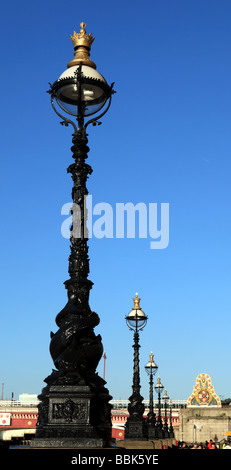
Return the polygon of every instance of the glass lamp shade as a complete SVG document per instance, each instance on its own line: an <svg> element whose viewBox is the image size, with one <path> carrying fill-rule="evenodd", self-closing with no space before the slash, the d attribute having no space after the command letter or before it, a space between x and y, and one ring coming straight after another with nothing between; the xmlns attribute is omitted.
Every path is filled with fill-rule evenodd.
<svg viewBox="0 0 231 470"><path fill-rule="evenodd" d="M151 352L149 361L145 367L145 369L148 375L155 375L156 371L157 371L158 367L154 361L153 358L154 357L152 353Z"/></svg>
<svg viewBox="0 0 231 470"><path fill-rule="evenodd" d="M164 387L161 383L160 379L158 376L157 383L154 388L155 388L156 392L158 393L162 393L164 388Z"/></svg>
<svg viewBox="0 0 231 470"><path fill-rule="evenodd" d="M166 390L165 391L163 397L163 401L164 399L167 403L167 400L169 400L169 397Z"/></svg>
<svg viewBox="0 0 231 470"><path fill-rule="evenodd" d="M135 330L140 330L144 328L147 322L148 317L145 314L141 309L132 309L130 313L125 317L127 324L132 330L137 331Z"/></svg>
<svg viewBox="0 0 231 470"><path fill-rule="evenodd" d="M74 66L67 69L52 86L53 91L58 104L66 113L76 116L80 113L84 116L90 116L98 112L103 107L110 95L111 90L103 76L91 67L84 65Z"/></svg>

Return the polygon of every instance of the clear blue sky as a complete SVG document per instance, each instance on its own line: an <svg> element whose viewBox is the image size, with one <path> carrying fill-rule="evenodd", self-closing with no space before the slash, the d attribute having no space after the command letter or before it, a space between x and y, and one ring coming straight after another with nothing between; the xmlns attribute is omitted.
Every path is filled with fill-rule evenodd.
<svg viewBox="0 0 231 470"><path fill-rule="evenodd" d="M230 233L231 229L230 198L231 143L230 136L231 112L231 4L229 0L168 0L118 1L111 4L104 0L86 2L51 0L37 2L12 0L1 5L1 40L1 214L1 297L0 384L5 383L5 398L24 392L41 393L44 378L50 374L53 365L49 352L50 331L56 331L55 317L66 303L66 291L62 283L68 278L69 241L61 237L61 206L71 200L72 180L65 170L71 162L71 128L62 128L49 103L48 82L56 81L74 55L70 36L83 20L95 38L90 56L110 84L114 80L117 93L101 127L89 128L89 161L94 171L87 184L94 203L106 201L114 207L117 202L170 203L170 242L166 250L150 250L149 239L91 239L90 244L90 278L94 283L90 298L91 308L99 314L101 321L95 332L101 335L107 356L106 378L111 395L116 399L130 397L132 384L133 338L123 319L133 305L132 299L137 291L141 299L141 306L149 318L147 326L140 335L141 394L148 399L148 382L144 368L151 350L159 367L158 373L170 396L175 399L187 399L191 393L198 373L205 372L211 376L216 393L225 397L231 397L230 350L231 266ZM103 376L102 360L97 371Z"/></svg>

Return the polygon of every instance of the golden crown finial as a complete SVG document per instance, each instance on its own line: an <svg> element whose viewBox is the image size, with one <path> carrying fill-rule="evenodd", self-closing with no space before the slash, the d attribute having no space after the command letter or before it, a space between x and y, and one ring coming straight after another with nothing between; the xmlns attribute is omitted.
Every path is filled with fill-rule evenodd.
<svg viewBox="0 0 231 470"><path fill-rule="evenodd" d="M84 22L81 22L80 25L81 28L78 34L74 31L73 36L71 36L71 39L73 43L74 47L74 48L79 46L83 45L90 48L95 38L93 36L92 38L92 33L88 34L87 34L85 29L86 25Z"/></svg>
<svg viewBox="0 0 231 470"><path fill-rule="evenodd" d="M92 62L89 56L90 56L90 49L93 42L95 38L93 36L92 38L92 33L88 34L87 34L85 29L86 25L83 21L80 24L80 30L78 34L74 31L73 35L70 36L74 47L74 59L70 62L68 63L68 67L83 64L83 65L87 65L96 69L96 65Z"/></svg>
<svg viewBox="0 0 231 470"><path fill-rule="evenodd" d="M149 356L150 360L150 364L151 363L155 362L153 360L154 356L152 352L151 352Z"/></svg>
<svg viewBox="0 0 231 470"><path fill-rule="evenodd" d="M133 309L137 309L141 310L141 308L139 304L140 300L142 300L138 297L138 293L137 292L135 297L134 299L133 297L134 305Z"/></svg>

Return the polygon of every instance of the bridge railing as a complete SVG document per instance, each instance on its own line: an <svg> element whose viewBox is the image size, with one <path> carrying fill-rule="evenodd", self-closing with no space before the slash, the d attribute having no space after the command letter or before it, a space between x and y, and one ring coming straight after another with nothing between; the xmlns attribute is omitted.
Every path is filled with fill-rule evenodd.
<svg viewBox="0 0 231 470"><path fill-rule="evenodd" d="M27 401L7 400L0 400L0 407L29 407L27 406L33 407L37 407L39 403L39 400L35 401ZM112 403L113 409L127 408L129 403L129 399L114 399L110 401L111 405ZM175 408L182 408L186 407L187 401L188 400L172 400L172 407ZM150 407L149 406L149 400L143 400L143 402L146 408ZM155 408L159 407L158 406L158 400L154 400L153 403ZM164 406L163 402L160 406ZM168 406L169 408L169 403Z"/></svg>
<svg viewBox="0 0 231 470"><path fill-rule="evenodd" d="M129 403L129 402L128 398L127 400L117 399L119 400L114 399L110 401L111 405L112 403L113 409L127 408ZM186 407L187 401L188 400L172 400L172 407L175 408L182 408ZM149 400L143 400L143 402L146 408L150 407L149 406ZM153 400L154 409L158 407L158 400ZM161 403L161 407L165 406L163 405L165 404ZM168 406L169 408L169 403Z"/></svg>

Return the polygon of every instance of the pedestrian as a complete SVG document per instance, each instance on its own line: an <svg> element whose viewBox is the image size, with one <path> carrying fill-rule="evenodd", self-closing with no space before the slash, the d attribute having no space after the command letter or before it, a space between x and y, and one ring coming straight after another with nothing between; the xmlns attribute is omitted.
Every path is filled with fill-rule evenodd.
<svg viewBox="0 0 231 470"><path fill-rule="evenodd" d="M213 442L211 438L208 444L207 443L207 448L210 449L211 449L212 444Z"/></svg>
<svg viewBox="0 0 231 470"><path fill-rule="evenodd" d="M196 442L192 445L191 449L197 449L198 448L198 444Z"/></svg>
<svg viewBox="0 0 231 470"><path fill-rule="evenodd" d="M223 449L231 449L231 443L227 441L224 443Z"/></svg>
<svg viewBox="0 0 231 470"><path fill-rule="evenodd" d="M186 443L186 442L183 441L181 444L180 449L188 449L188 447Z"/></svg>

